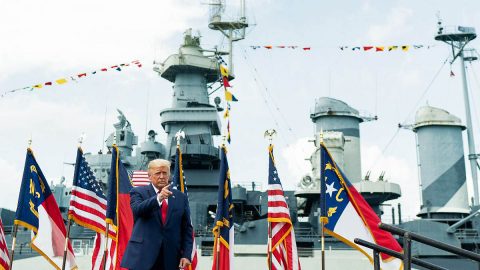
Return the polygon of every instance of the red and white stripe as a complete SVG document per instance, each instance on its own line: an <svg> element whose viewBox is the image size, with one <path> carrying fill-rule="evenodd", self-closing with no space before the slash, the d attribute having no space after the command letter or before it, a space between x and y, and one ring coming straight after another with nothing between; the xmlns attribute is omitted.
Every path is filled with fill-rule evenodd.
<svg viewBox="0 0 480 270"><path fill-rule="evenodd" d="M132 176L132 184L134 187L143 186L147 185L151 183L150 179L148 177L148 172L146 171L133 171Z"/></svg>
<svg viewBox="0 0 480 270"><path fill-rule="evenodd" d="M60 269L62 265L66 234L65 224L64 223L57 204L52 193L38 206L38 227L36 235L32 230L32 236L31 247L48 259L51 264ZM77 268L72 247L70 244L67 252L66 269L73 269Z"/></svg>
<svg viewBox="0 0 480 270"><path fill-rule="evenodd" d="M196 244L194 232L192 234L193 240L193 244L191 256L192 259L191 264L189 267L189 270L196 270L197 264L198 264L198 260Z"/></svg>
<svg viewBox="0 0 480 270"><path fill-rule="evenodd" d="M282 187L280 184L270 184L268 187L268 219L271 225L271 234L272 240L271 244L272 250L272 270L301 270L297 250L294 231L290 216L289 209L285 199Z"/></svg>
<svg viewBox="0 0 480 270"><path fill-rule="evenodd" d="M8 250L5 238L5 233L3 228L3 224L0 216L0 270L5 270L9 268L9 264L10 260L9 259Z"/></svg>
<svg viewBox="0 0 480 270"><path fill-rule="evenodd" d="M69 211L69 215L80 225L91 229L97 232L97 236L95 240L94 253L92 257L92 270L96 270L103 269L103 260L105 245L105 240L104 233L106 229L106 224L105 220L106 216L107 201L91 191L74 185L72 192ZM113 269L111 261L115 252L116 246L115 241L112 241L109 237L109 255L107 259L107 269ZM110 227L109 230L110 237L115 237L116 233L114 229Z"/></svg>
<svg viewBox="0 0 480 270"><path fill-rule="evenodd" d="M92 270L103 270L104 253L105 247L105 238L104 234L97 233L95 239L94 251L92 257ZM106 262L106 266L105 269L111 270L116 269L112 261L115 257L116 253L116 242L110 238L108 240L108 254Z"/></svg>
<svg viewBox="0 0 480 270"><path fill-rule="evenodd" d="M99 232L104 232L106 228L105 220L106 216L107 201L104 199L98 196L93 192L89 190L77 186L73 186L72 191L69 211L69 215L74 218L75 221L81 225L96 231Z"/></svg>

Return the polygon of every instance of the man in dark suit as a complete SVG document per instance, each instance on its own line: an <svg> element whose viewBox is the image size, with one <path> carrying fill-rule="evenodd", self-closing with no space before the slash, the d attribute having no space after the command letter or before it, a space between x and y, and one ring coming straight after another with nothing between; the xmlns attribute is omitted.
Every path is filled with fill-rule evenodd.
<svg viewBox="0 0 480 270"><path fill-rule="evenodd" d="M192 236L192 227L190 219L190 211L187 197L181 192L174 189L169 190L170 162L162 159L157 159L150 162L148 166L148 174L151 184L134 188L130 193L131 201L131 207L134 217L134 228L122 261L121 266L133 270L169 270L182 269L190 265L193 241Z"/></svg>

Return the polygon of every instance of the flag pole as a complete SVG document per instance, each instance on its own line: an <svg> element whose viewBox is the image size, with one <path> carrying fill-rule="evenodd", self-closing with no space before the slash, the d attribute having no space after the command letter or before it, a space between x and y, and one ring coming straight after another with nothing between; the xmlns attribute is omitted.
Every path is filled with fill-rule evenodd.
<svg viewBox="0 0 480 270"><path fill-rule="evenodd" d="M9 270L13 269L13 264L15 248L17 232L18 230L18 225L15 221L14 225L14 229L13 232L11 254L9 265ZM33 140L31 135L29 140L28 141L28 145L27 152L31 147Z"/></svg>
<svg viewBox="0 0 480 270"><path fill-rule="evenodd" d="M268 269L271 270L272 270L272 247L271 224L272 223L268 222Z"/></svg>
<svg viewBox="0 0 480 270"><path fill-rule="evenodd" d="M14 227L12 243L11 257L10 259L9 268L10 270L13 269L13 265L14 253L15 249L16 239L18 228L18 224L15 224Z"/></svg>
<svg viewBox="0 0 480 270"><path fill-rule="evenodd" d="M324 235L325 224L328 223L328 217L327 217L323 214L326 213L326 209L323 209L326 207L325 188L326 183L325 182L325 168L326 164L324 164L324 158L322 154L320 156L321 161L320 162L321 166L320 173L321 171L320 180L320 186L321 194L320 198L321 214L320 220L321 226L321 248L322 266L321 270L326 270L325 261L325 233ZM321 129L320 134L320 148L322 147L323 143L323 129ZM322 151L319 152L322 153Z"/></svg>
<svg viewBox="0 0 480 270"><path fill-rule="evenodd" d="M325 270L325 245L324 240L325 242L324 231L324 225L325 225L324 221L324 217L321 217L321 228L322 226L321 233L321 245L322 263L322 270Z"/></svg>
<svg viewBox="0 0 480 270"><path fill-rule="evenodd" d="M62 270L65 270L67 254L68 253L68 249L69 237L71 225L71 218L69 215L68 220L67 233L65 239L64 251L63 258L62 266Z"/></svg>
<svg viewBox="0 0 480 270"><path fill-rule="evenodd" d="M106 225L105 236L105 244L103 260L102 265L103 263L103 270L106 270L107 261L108 249L108 239L109 225L110 225L107 221Z"/></svg>
<svg viewBox="0 0 480 270"><path fill-rule="evenodd" d="M220 228L218 228L214 246L215 251L214 251L216 256L215 257L215 268L216 270L220 270L219 266L220 258ZM222 142L222 151L225 151L226 136L224 134L222 137L223 144ZM218 205L217 203L217 207L218 208ZM217 209L217 211L219 210Z"/></svg>
<svg viewBox="0 0 480 270"><path fill-rule="evenodd" d="M272 247L272 233L271 222L268 222L268 269L271 270L272 268L272 252L273 254ZM265 130L264 137L269 140L269 146L268 150L269 152L270 158L274 158L271 155L273 148L273 143L272 145L273 138L276 134L276 130L274 129Z"/></svg>
<svg viewBox="0 0 480 270"><path fill-rule="evenodd" d="M216 269L216 270L220 270L219 266L220 246L220 234L219 232L216 240Z"/></svg>
<svg viewBox="0 0 480 270"><path fill-rule="evenodd" d="M63 258L62 265L62 270L65 270L66 262L68 251L68 247L70 231L72 223L72 220L70 214L68 216L68 220L67 231L65 241ZM81 148L85 135L84 133L78 138L79 146L77 147ZM77 164L74 165L77 166ZM77 160L76 162L78 162ZM74 176L75 178L75 175ZM75 182L75 179L74 180Z"/></svg>

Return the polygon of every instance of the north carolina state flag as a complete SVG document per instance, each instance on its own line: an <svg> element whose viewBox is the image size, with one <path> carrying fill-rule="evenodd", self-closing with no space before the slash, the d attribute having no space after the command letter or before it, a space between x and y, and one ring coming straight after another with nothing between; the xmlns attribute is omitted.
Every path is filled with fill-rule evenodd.
<svg viewBox="0 0 480 270"><path fill-rule="evenodd" d="M32 231L31 247L44 257L56 269L61 269L63 260L66 235L65 225L58 206L54 197L49 187L48 182L44 176L33 154L32 150L28 147L20 191L14 223L22 226ZM76 269L77 267L72 247L69 241L68 246L66 265L66 269Z"/></svg>
<svg viewBox="0 0 480 270"><path fill-rule="evenodd" d="M380 219L364 199L362 196L348 180L337 166L324 144L321 142L321 170L320 174L321 180L321 196L320 200L321 216L325 223L324 228L325 232L362 252L372 262L371 250L367 248L354 243L354 238L359 238L379 245L398 252L403 252L400 246L391 234L378 228L377 224L380 223ZM386 270L398 270L403 269L403 264L401 260L381 252L381 269Z"/></svg>

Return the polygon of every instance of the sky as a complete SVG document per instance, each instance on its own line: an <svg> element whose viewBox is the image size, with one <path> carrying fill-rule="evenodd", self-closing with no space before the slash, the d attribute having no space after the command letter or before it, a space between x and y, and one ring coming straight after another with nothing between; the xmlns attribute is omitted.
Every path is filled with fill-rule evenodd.
<svg viewBox="0 0 480 270"><path fill-rule="evenodd" d="M447 45L434 40L438 13L445 25L462 25L480 28L480 3L476 1L301 1L247 1L248 28L246 39L235 43L233 92L240 101L231 106L231 143L228 154L232 180L237 183L256 181L266 188L268 172L267 141L263 138L264 130L274 128L279 134L274 140L277 167L285 189L296 189L299 180L312 169L307 160L313 150L314 125L308 117L317 97L330 97L342 100L366 116L378 116L378 121L361 123L362 176L369 170L374 180L384 170L388 181L401 184L403 197L389 204L402 203L405 218L413 218L420 208L414 132L398 128L398 123L413 124L416 109L426 104L445 109L465 121L461 75L458 61L450 65L451 53ZM113 130L113 123L117 122L117 108L124 112L141 143L147 131L153 129L159 133L158 140L164 142L165 134L160 124L159 111L171 106L172 84L159 76L152 70L154 61L161 62L177 51L183 39L183 32L188 28L201 35L201 46L206 49L218 48L226 50L226 40L220 33L208 29L208 1L188 0L143 1L139 4L128 1L84 1L74 4L59 0L37 1L0 1L0 93L137 60L143 64L141 68L131 66L119 72L111 70L64 84L6 94L0 101L0 206L15 210L28 140L32 138L32 148L48 181L58 183L63 175L70 185L74 170L68 163L74 161L79 136L85 132L84 151L94 153L103 148L103 141ZM479 133L478 105L480 85L477 79L480 69L474 62L468 69L474 133ZM424 45L423 48L404 51L383 52L340 50L341 46L370 46L407 45ZM310 51L275 48L271 50L250 48L265 45L311 47ZM226 17L236 17L237 1L227 1ZM471 181L468 177L469 197L473 195ZM474 40L468 46L478 48L478 41Z"/></svg>

